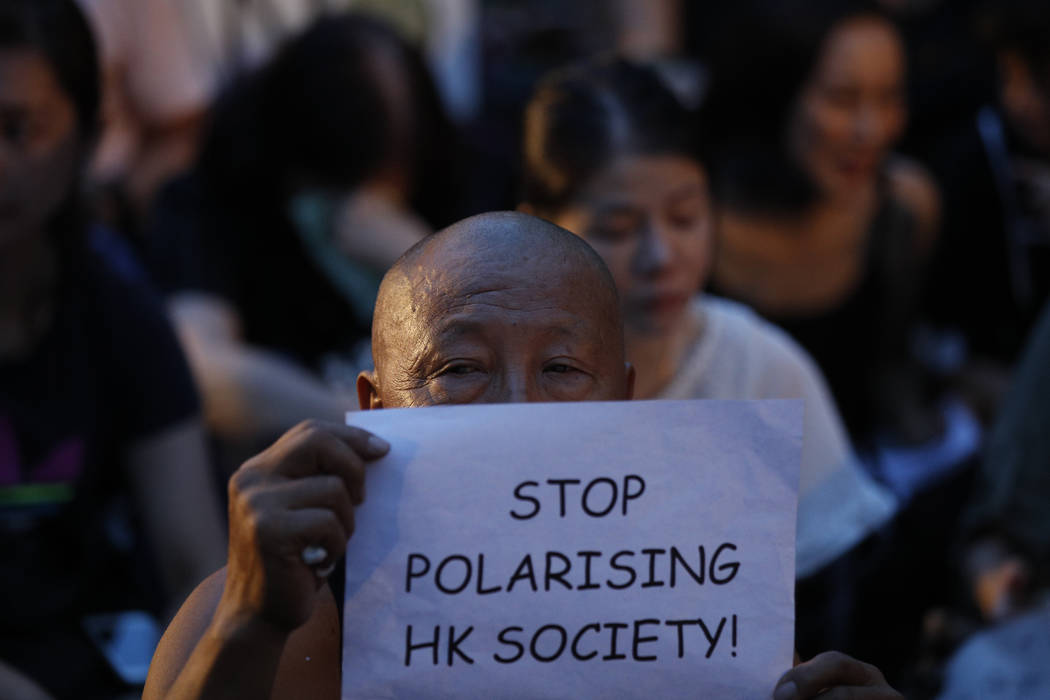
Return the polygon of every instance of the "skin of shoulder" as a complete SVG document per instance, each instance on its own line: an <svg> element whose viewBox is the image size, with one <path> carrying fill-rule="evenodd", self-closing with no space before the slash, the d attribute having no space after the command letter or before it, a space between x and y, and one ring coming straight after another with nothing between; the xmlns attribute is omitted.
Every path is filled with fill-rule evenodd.
<svg viewBox="0 0 1050 700"><path fill-rule="evenodd" d="M306 697L317 698L339 698L341 684L341 638L339 613L331 589L325 584L318 592L313 614L307 622L292 633L283 650L271 697L276 700ZM144 700L165 698L192 653L207 633L222 596L226 579L226 568L209 575L192 593L168 627L158 645L151 663L150 673L143 695Z"/></svg>
<svg viewBox="0 0 1050 700"><path fill-rule="evenodd" d="M902 156L895 156L890 162L887 169L889 188L893 197L905 205L915 217L917 224L916 251L923 256L930 252L938 236L941 219L941 197L939 188L930 172L918 162Z"/></svg>

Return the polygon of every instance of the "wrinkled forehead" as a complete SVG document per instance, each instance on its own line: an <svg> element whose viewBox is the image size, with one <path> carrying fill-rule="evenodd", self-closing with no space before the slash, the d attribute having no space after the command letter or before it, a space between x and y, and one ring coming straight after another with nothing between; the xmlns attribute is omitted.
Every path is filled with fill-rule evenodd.
<svg viewBox="0 0 1050 700"><path fill-rule="evenodd" d="M406 269L396 288L385 295L383 314L377 314L376 349L406 351L468 328L472 333L505 334L516 329L570 334L581 340L615 343L620 333L618 304L614 294L591 268L562 257L525 252L493 258L472 258L468 255L424 256Z"/></svg>
<svg viewBox="0 0 1050 700"><path fill-rule="evenodd" d="M521 257L495 261L476 261L463 264L445 265L413 279L410 288L413 307L425 322L435 324L449 316L461 316L466 313L506 315L559 318L571 316L600 323L608 318L608 295L592 271L560 258L539 263L536 258Z"/></svg>

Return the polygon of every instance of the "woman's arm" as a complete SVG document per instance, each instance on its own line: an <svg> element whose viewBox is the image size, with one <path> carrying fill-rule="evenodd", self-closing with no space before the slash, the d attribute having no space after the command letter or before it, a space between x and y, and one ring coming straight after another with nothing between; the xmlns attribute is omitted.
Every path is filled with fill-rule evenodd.
<svg viewBox="0 0 1050 700"><path fill-rule="evenodd" d="M217 296L195 292L178 294L171 300L170 309L175 327L203 397L204 413L208 427L220 437L231 440L270 440L300 421L310 418L341 422L346 411L356 409L356 397L342 397L304 370L283 358L245 343L242 338L240 319L232 307Z"/></svg>
<svg viewBox="0 0 1050 700"><path fill-rule="evenodd" d="M223 564L226 540L215 484L210 473L203 429L199 419L195 417L134 443L127 453L127 467L139 513L144 523L170 601L178 606L194 587Z"/></svg>

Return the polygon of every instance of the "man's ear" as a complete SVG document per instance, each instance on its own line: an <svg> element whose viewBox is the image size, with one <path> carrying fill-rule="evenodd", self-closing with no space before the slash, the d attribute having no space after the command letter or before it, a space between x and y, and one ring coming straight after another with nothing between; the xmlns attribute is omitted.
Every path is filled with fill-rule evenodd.
<svg viewBox="0 0 1050 700"><path fill-rule="evenodd" d="M635 368L633 366L630 362L625 362L626 382L627 382L626 391L626 400L632 400L634 397L634 393L636 374Z"/></svg>
<svg viewBox="0 0 1050 700"><path fill-rule="evenodd" d="M369 372L363 371L359 373L356 384L360 410L373 410L382 408L382 402L378 393L378 384L375 372Z"/></svg>

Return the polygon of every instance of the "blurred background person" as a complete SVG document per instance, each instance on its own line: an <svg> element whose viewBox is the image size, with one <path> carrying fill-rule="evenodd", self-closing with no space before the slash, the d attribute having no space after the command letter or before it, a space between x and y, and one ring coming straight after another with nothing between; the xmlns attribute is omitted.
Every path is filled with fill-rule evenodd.
<svg viewBox="0 0 1050 700"><path fill-rule="evenodd" d="M789 336L741 304L699 293L710 270L714 249L714 210L709 196L706 169L699 158L694 121L652 69L618 58L580 64L554 73L541 83L526 109L523 150L524 174L522 209L550 219L585 239L606 260L622 297L627 356L636 368L636 399L724 399L801 398L806 402L797 537L796 575L802 580L813 577L885 524L896 510L895 498L862 470L818 368ZM834 596L802 601L798 612L799 649L805 656L825 648L828 620L847 615L848 581L840 581Z"/></svg>
<svg viewBox="0 0 1050 700"><path fill-rule="evenodd" d="M998 62L997 94L930 144L930 164L942 183L945 200L943 236L936 250L926 296L926 315L937 328L957 334L971 362L989 364L1000 373L1003 385L1050 292L1050 16L1045 3L1035 0L1006 0L982 3L975 15L975 34L982 36Z"/></svg>
<svg viewBox="0 0 1050 700"><path fill-rule="evenodd" d="M99 68L89 26L72 0L24 0L0 6L0 351L0 630L0 697L18 697L15 690L28 679L62 697L112 697L121 687L81 627L91 614L140 608L161 615L224 560L224 535L208 465L198 402L188 367L158 299L132 255L116 235L92 225L81 206L82 177L98 132Z"/></svg>
<svg viewBox="0 0 1050 700"><path fill-rule="evenodd" d="M896 28L875 7L858 3L781 1L740 7L727 21L725 42L710 49L710 89L704 101L703 129L711 144L712 177L719 208L719 246L711 288L746 303L791 333L813 356L825 374L853 441L905 498L975 451L980 429L971 412L959 402L940 404L938 381L919 364L912 351L924 263L935 240L941 215L937 186L919 165L894 155L891 149L905 124L905 54Z"/></svg>
<svg viewBox="0 0 1050 700"><path fill-rule="evenodd" d="M1011 389L989 441L967 510L964 527L968 543L964 567L968 582L968 591L982 619L995 622L1014 614L1030 602L1034 591L1046 591L1050 584L1050 435L1046 429L1050 414L1050 306L1046 306L1014 375Z"/></svg>
<svg viewBox="0 0 1050 700"><path fill-rule="evenodd" d="M895 492L903 506L891 529L845 564L856 612L829 645L872 660L897 684L906 684L918 649L923 613L950 598L952 574L947 552L957 533L960 506L966 496L983 429L971 407L944 392L945 377L923 362L917 352L924 267L937 240L941 211L937 186L923 167L892 152L906 122L905 50L898 30L877 5L860 2L778 0L737 4L727 10L707 49L709 84L702 107L701 128L709 147L719 240L710 289L748 304L787 331L813 356L825 375L854 444L871 473Z"/></svg>
<svg viewBox="0 0 1050 700"><path fill-rule="evenodd" d="M354 386L357 372L369 363L367 343L375 295L381 274L404 250L436 227L454 220L459 213L456 139L420 55L387 24L362 14L325 16L287 44L266 65L233 86L218 104L193 175L167 189L154 213L150 242L154 271L169 294L171 311L202 391L208 425L223 441L253 449L305 417L337 420L356 405Z"/></svg>
<svg viewBox="0 0 1050 700"><path fill-rule="evenodd" d="M302 32L322 15L352 11L365 13L386 21L409 41L420 48L435 79L449 113L461 121L474 115L479 97L478 33L480 26L480 3L476 0L253 0L219 3L202 0L182 0L178 5L183 22L188 27L192 47L199 64L205 66L219 86L226 86L245 73L265 64L287 39Z"/></svg>
<svg viewBox="0 0 1050 700"><path fill-rule="evenodd" d="M449 112L462 121L471 118L478 109L480 70L478 59L479 12L476 0L254 0L216 3L209 0L78 0L90 18L101 50L104 70L103 130L91 170L92 202L98 212L137 243L142 239L145 218L160 187L192 165L213 99L240 77L267 62L280 47L323 15L356 9L384 19L422 50Z"/></svg>
<svg viewBox="0 0 1050 700"><path fill-rule="evenodd" d="M215 89L213 75L194 53L191 28L185 21L176 0L79 0L94 30L103 70L102 130L89 175L94 191L93 203L106 220L138 240L143 219L158 189L169 179L186 170L193 161L203 123Z"/></svg>
<svg viewBox="0 0 1050 700"><path fill-rule="evenodd" d="M1047 624L1050 580L1050 434L1046 429L1050 406L1050 308L1048 304L1025 349L978 472L964 518L957 564L961 576L954 606L927 615L927 643L920 665L928 680L927 689L945 699L985 696L1019 700L1045 696L1050 690L1050 675L1047 671L1046 655L1050 640Z"/></svg>

